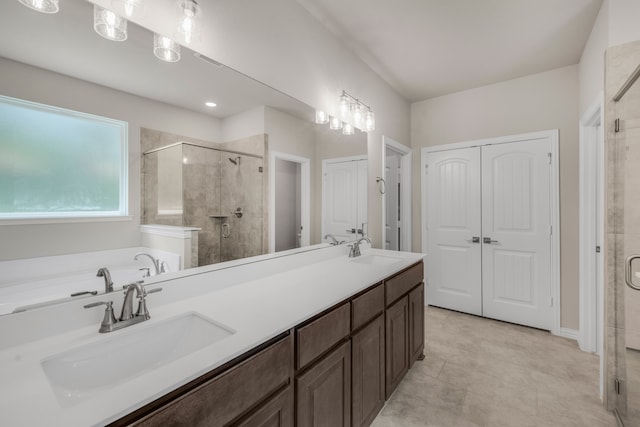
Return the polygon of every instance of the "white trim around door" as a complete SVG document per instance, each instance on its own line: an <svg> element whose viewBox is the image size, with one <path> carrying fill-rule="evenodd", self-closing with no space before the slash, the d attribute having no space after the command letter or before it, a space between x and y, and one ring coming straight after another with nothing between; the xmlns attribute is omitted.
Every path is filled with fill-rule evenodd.
<svg viewBox="0 0 640 427"><path fill-rule="evenodd" d="M388 148L402 155L401 160L402 185L404 189L401 194L400 200L401 206L401 244L400 251L412 251L412 235L411 230L412 224L411 205L412 183L411 179L412 175L412 149L386 136L383 136L381 177L385 177L386 163L386 150ZM381 199L382 219L382 237L383 247L386 240L386 194L383 194Z"/></svg>
<svg viewBox="0 0 640 427"><path fill-rule="evenodd" d="M603 355L604 341L604 252L604 183L605 179L604 164L604 97L601 92L597 98L581 117L580 124L580 212L579 277L579 320L578 344L583 351L594 352L600 354L600 396L603 396L603 385L604 359Z"/></svg>
<svg viewBox="0 0 640 427"><path fill-rule="evenodd" d="M421 204L422 252L429 256L427 249L428 248L427 205L425 194L427 182L426 170L428 153L457 149L540 139L545 137L550 143L550 212L551 236L549 249L550 253L550 280L552 315L550 332L555 335L564 335L560 323L560 232L559 209L559 173L558 150L559 133L557 129L552 130L484 139L422 148L421 153ZM428 276L425 282L428 286Z"/></svg>
<svg viewBox="0 0 640 427"><path fill-rule="evenodd" d="M269 253L275 252L275 165L276 159L284 160L300 164L301 166L301 229L300 245L301 247L310 245L310 159L282 152L272 151L269 155L269 212L268 217L269 235Z"/></svg>

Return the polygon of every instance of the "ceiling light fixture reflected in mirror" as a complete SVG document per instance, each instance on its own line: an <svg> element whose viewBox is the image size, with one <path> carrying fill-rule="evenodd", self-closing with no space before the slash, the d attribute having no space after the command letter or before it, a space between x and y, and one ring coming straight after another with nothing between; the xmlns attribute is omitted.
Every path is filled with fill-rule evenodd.
<svg viewBox="0 0 640 427"><path fill-rule="evenodd" d="M205 105L208 107L212 108L217 106L217 104L216 103L211 101L207 101L206 103L205 101Z"/></svg>
<svg viewBox="0 0 640 427"><path fill-rule="evenodd" d="M59 12L59 0L17 0L22 4L32 9L42 13L53 14Z"/></svg>
<svg viewBox="0 0 640 427"><path fill-rule="evenodd" d="M125 41L127 38L127 20L118 15L112 11L101 7L97 5L94 5L94 29L98 34L106 39L114 41Z"/></svg>
<svg viewBox="0 0 640 427"><path fill-rule="evenodd" d="M200 8L198 4L195 0L177 0L179 18L177 32L184 42L187 45L191 44L193 40L199 38L200 26L198 22L201 16Z"/></svg>
<svg viewBox="0 0 640 427"><path fill-rule="evenodd" d="M131 18L135 14L140 14L143 8L143 0L112 0L112 4L114 8L123 8L126 17Z"/></svg>
<svg viewBox="0 0 640 427"><path fill-rule="evenodd" d="M154 33L154 55L161 60L168 62L178 62L181 57L180 49L180 45L174 41L169 38L156 33Z"/></svg>
<svg viewBox="0 0 640 427"><path fill-rule="evenodd" d="M340 130L342 127L342 122L340 118L338 117L330 117L330 119L329 126L330 124L330 129L335 130Z"/></svg>
<svg viewBox="0 0 640 427"><path fill-rule="evenodd" d="M318 124L325 124L329 123L329 117L327 113L322 110L316 110L315 118L315 122Z"/></svg>
<svg viewBox="0 0 640 427"><path fill-rule="evenodd" d="M345 135L350 135L354 134L354 127L349 123L345 122L343 125L342 132Z"/></svg>

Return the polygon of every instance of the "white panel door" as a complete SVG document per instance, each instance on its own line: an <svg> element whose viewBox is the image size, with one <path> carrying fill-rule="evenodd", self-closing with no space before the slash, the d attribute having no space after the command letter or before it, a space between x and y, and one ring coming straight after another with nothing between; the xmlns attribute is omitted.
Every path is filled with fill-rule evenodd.
<svg viewBox="0 0 640 427"><path fill-rule="evenodd" d="M427 302L433 305L478 315L482 315L481 248L479 241L481 235L480 162L480 148L473 147L464 149L430 153L427 157L427 191L426 195L427 211L427 221L428 253L426 258L428 275Z"/></svg>
<svg viewBox="0 0 640 427"><path fill-rule="evenodd" d="M346 241L355 239L355 230L361 228L363 223L367 222L366 212L367 200L366 185L367 161L362 159L357 161L345 161L327 162L325 166L325 173L323 179L323 235L331 234L340 241Z"/></svg>
<svg viewBox="0 0 640 427"><path fill-rule="evenodd" d="M482 236L483 316L549 330L552 326L550 256L550 164L549 160L550 144L547 139L531 140L482 147Z"/></svg>

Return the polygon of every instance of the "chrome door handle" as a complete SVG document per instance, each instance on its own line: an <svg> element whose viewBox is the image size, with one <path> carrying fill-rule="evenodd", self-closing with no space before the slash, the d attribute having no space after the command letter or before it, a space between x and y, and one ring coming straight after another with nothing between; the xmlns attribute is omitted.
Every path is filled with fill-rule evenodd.
<svg viewBox="0 0 640 427"><path fill-rule="evenodd" d="M627 286L635 290L640 290L640 286L635 285L634 286L632 274L633 276L632 265L633 261L640 258L640 255L632 255L628 257L627 256L625 263L625 279Z"/></svg>
<svg viewBox="0 0 640 427"><path fill-rule="evenodd" d="M474 236L470 239L467 239L467 242L472 243L480 243L480 237L476 236Z"/></svg>
<svg viewBox="0 0 640 427"><path fill-rule="evenodd" d="M483 239L483 243L485 244L500 243L496 240L493 240L489 237L484 237Z"/></svg>

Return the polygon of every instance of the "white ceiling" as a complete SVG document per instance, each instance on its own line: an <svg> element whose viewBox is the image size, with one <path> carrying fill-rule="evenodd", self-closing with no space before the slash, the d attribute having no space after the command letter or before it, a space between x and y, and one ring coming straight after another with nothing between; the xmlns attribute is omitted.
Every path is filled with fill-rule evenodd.
<svg viewBox="0 0 640 427"><path fill-rule="evenodd" d="M578 63L583 49L603 0L297 0L356 54L405 98L412 102L524 76Z"/></svg>

